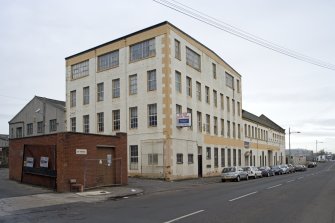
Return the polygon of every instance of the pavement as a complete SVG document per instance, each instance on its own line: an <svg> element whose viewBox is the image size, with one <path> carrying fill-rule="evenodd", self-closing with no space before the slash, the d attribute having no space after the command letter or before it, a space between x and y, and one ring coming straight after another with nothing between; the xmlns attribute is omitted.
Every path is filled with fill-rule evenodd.
<svg viewBox="0 0 335 223"><path fill-rule="evenodd" d="M172 191L183 190L203 185L220 182L220 177L215 177L176 181L166 181L153 179L133 178L129 178L127 186L104 187L79 193L58 193L48 189L16 182L8 179L8 169L0 168L0 217L2 216L11 215L17 212L23 213L30 210L29 209L65 204L83 202L85 203L100 202L107 200L125 199L131 196L136 196L144 194L151 194Z"/></svg>

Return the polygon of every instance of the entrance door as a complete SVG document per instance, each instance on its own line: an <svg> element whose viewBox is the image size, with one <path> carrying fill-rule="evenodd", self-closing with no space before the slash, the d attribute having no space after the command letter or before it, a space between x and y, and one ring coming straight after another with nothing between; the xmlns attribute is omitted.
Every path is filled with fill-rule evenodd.
<svg viewBox="0 0 335 223"><path fill-rule="evenodd" d="M200 153L198 156L198 177L202 177L202 156Z"/></svg>

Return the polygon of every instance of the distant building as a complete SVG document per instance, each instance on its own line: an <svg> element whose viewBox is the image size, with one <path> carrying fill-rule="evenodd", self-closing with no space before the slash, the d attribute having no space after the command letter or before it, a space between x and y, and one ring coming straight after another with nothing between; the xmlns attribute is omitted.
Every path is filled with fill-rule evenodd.
<svg viewBox="0 0 335 223"><path fill-rule="evenodd" d="M286 150L286 157L287 163L290 163L294 165L306 165L308 161L313 161L313 152L312 150L302 149L292 149L289 151L290 150ZM291 158L290 156L291 154Z"/></svg>
<svg viewBox="0 0 335 223"><path fill-rule="evenodd" d="M66 131L65 118L65 102L57 100L36 96L27 104L23 107L21 111L12 118L9 122L9 138L18 138L27 137L46 134Z"/></svg>
<svg viewBox="0 0 335 223"><path fill-rule="evenodd" d="M0 134L0 167L7 167L8 165L8 154L9 140L9 136L4 134Z"/></svg>

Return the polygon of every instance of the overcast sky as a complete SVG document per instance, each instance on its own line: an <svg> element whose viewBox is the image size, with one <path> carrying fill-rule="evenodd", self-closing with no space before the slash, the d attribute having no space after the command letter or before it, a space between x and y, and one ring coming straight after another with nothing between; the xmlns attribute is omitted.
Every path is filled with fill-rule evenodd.
<svg viewBox="0 0 335 223"><path fill-rule="evenodd" d="M318 150L324 149L335 153L335 106L334 102L335 88L335 72L282 55L246 41L171 10L151 0L124 1L96 0L2 0L0 10L0 26L2 31L0 37L0 65L1 69L0 106L0 133L8 134L8 121L16 114L36 95L65 101L65 57L161 22L169 21L214 51L242 75L243 109L257 115L265 115L288 131L289 126L294 131L301 131L301 134L291 134L291 148L307 148L315 151L316 140L324 142L318 145ZM179 0L181 2L209 15L262 38L298 52L335 65L335 1L290 0L274 1L265 0L225 1L221 0L193 1ZM288 146L288 135L286 141Z"/></svg>

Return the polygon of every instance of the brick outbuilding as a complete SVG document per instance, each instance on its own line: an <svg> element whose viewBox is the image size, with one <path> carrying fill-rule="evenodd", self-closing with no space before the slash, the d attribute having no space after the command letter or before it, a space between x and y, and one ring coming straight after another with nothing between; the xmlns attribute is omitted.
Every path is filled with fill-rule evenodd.
<svg viewBox="0 0 335 223"><path fill-rule="evenodd" d="M71 181L83 186L85 189L103 186L120 185L125 185L128 183L127 162L127 135L124 133L118 133L114 136L68 132L47 135L12 139L9 140L9 179L17 181L52 188L59 192L71 191Z"/></svg>

